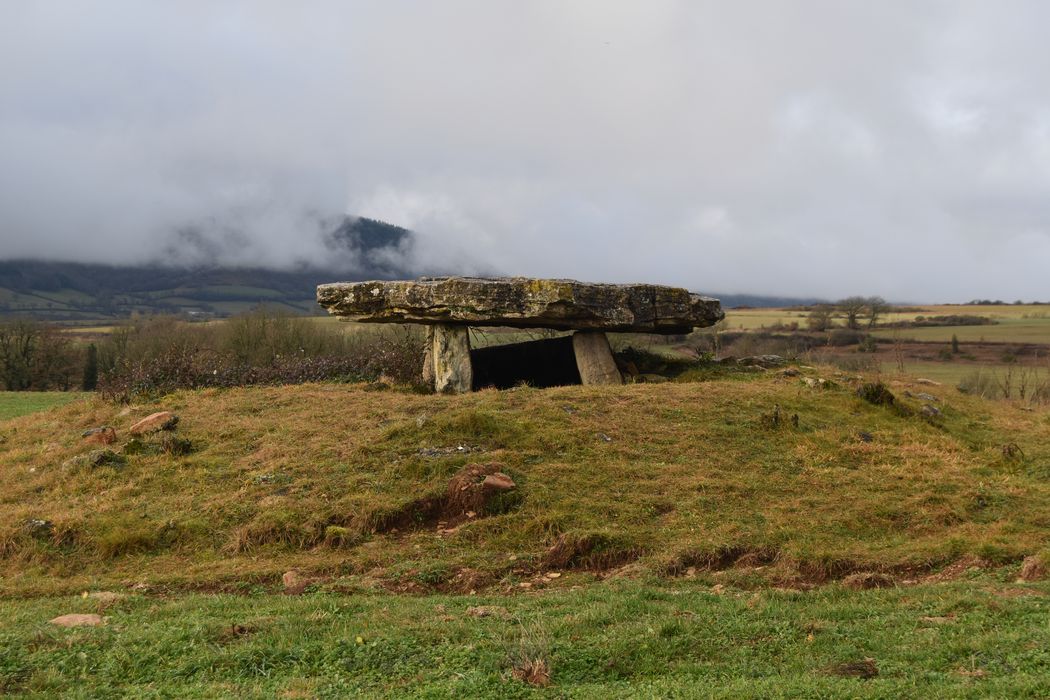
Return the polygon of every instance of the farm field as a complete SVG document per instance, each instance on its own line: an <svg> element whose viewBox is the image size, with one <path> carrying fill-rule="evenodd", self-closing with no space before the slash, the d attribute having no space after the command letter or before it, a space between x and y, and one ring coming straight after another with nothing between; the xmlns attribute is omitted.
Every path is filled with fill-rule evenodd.
<svg viewBox="0 0 1050 700"><path fill-rule="evenodd" d="M927 327L898 329L876 328L873 332L876 337L908 339L923 342L949 342L954 333L963 342L1001 342L1050 344L1050 309L1045 305L932 305L916 307L906 312L891 312L880 317L880 324L915 320L917 316L936 316L963 315L988 317L998 322L992 325ZM791 309L726 309L725 330L751 330L772 329L777 326L797 323L800 329L805 329L808 312Z"/></svg>
<svg viewBox="0 0 1050 700"><path fill-rule="evenodd" d="M79 392L5 392L0 392L0 420L5 420L52 408L57 406L61 406L89 395Z"/></svg>

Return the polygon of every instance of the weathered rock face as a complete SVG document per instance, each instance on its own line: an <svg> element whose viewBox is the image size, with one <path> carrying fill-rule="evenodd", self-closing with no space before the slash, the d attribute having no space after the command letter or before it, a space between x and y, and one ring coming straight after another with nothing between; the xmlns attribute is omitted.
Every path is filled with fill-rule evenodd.
<svg viewBox="0 0 1050 700"><path fill-rule="evenodd" d="M708 327L725 317L718 300L691 293L684 289L650 284L615 285L582 283L578 281L524 278L487 278L445 277L403 281L377 281L320 285L317 290L317 302L332 314L352 317L359 321L490 326L671 334L689 333L694 327Z"/></svg>
<svg viewBox="0 0 1050 700"><path fill-rule="evenodd" d="M426 356L424 367L424 379L433 381L434 390L440 393L463 393L471 391L473 379L473 373L470 355L469 332L467 326L454 326L437 325L428 330Z"/></svg>
<svg viewBox="0 0 1050 700"><path fill-rule="evenodd" d="M616 385L624 383L622 377L613 357L608 339L604 333L598 332L578 332L572 336L573 346L582 384L587 385Z"/></svg>

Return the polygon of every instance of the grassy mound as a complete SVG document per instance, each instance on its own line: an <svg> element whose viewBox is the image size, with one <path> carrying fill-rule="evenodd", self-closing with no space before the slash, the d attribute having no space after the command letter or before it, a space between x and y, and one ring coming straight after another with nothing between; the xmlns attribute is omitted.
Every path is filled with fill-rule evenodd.
<svg viewBox="0 0 1050 700"><path fill-rule="evenodd" d="M963 396L945 387L912 386L910 391L937 393L940 402L907 397L908 385L891 381L895 406L873 405L856 395L862 380L809 370L802 378L767 372L697 382L481 392L459 397L427 396L363 385L318 385L181 392L130 410L92 399L0 424L0 594L62 593L105 584L216 591L278 586L282 572L292 568L332 589L382 588L399 592L513 590L609 576L704 577L740 586L804 586L875 571L897 580L917 580L958 559L987 564L1012 564L1046 547L1050 512L1050 426L1048 414ZM438 508L454 475L470 463L496 464L518 487L453 522ZM177 451L157 437L128 443L127 427L159 409L179 413ZM105 424L117 428L119 460L95 459L80 433ZM933 402L938 412L919 410Z"/></svg>

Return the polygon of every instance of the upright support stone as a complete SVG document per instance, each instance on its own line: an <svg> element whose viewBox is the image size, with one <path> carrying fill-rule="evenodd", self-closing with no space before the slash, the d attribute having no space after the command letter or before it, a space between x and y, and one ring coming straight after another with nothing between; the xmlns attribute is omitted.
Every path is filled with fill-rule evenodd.
<svg viewBox="0 0 1050 700"><path fill-rule="evenodd" d="M470 353L469 331L466 325L433 325L428 332L429 346L428 352L429 362L424 365L424 375L427 371L428 363L433 376L435 391L439 393L464 393L472 391L473 375Z"/></svg>
<svg viewBox="0 0 1050 700"><path fill-rule="evenodd" d="M425 353L422 374L423 385L433 388L435 383L434 364L434 327L428 324L425 328L425 338L424 349Z"/></svg>
<svg viewBox="0 0 1050 700"><path fill-rule="evenodd" d="M578 332L573 335L573 347L582 385L615 385L622 384L623 380L612 354L609 342L605 333L601 332Z"/></svg>

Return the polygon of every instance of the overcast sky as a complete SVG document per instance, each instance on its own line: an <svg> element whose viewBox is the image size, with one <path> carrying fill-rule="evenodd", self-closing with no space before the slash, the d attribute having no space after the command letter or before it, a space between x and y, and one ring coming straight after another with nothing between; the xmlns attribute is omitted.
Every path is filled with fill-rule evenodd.
<svg viewBox="0 0 1050 700"><path fill-rule="evenodd" d="M687 0L267 1L0 0L0 256L131 262L157 258L187 224L204 228L221 263L286 264L322 259L315 218L343 212L382 219L419 232L417 255L431 266L602 281L653 281L710 291L829 296L880 294L893 300L964 301L973 298L1050 298L1050 3L1011 1Z"/></svg>

